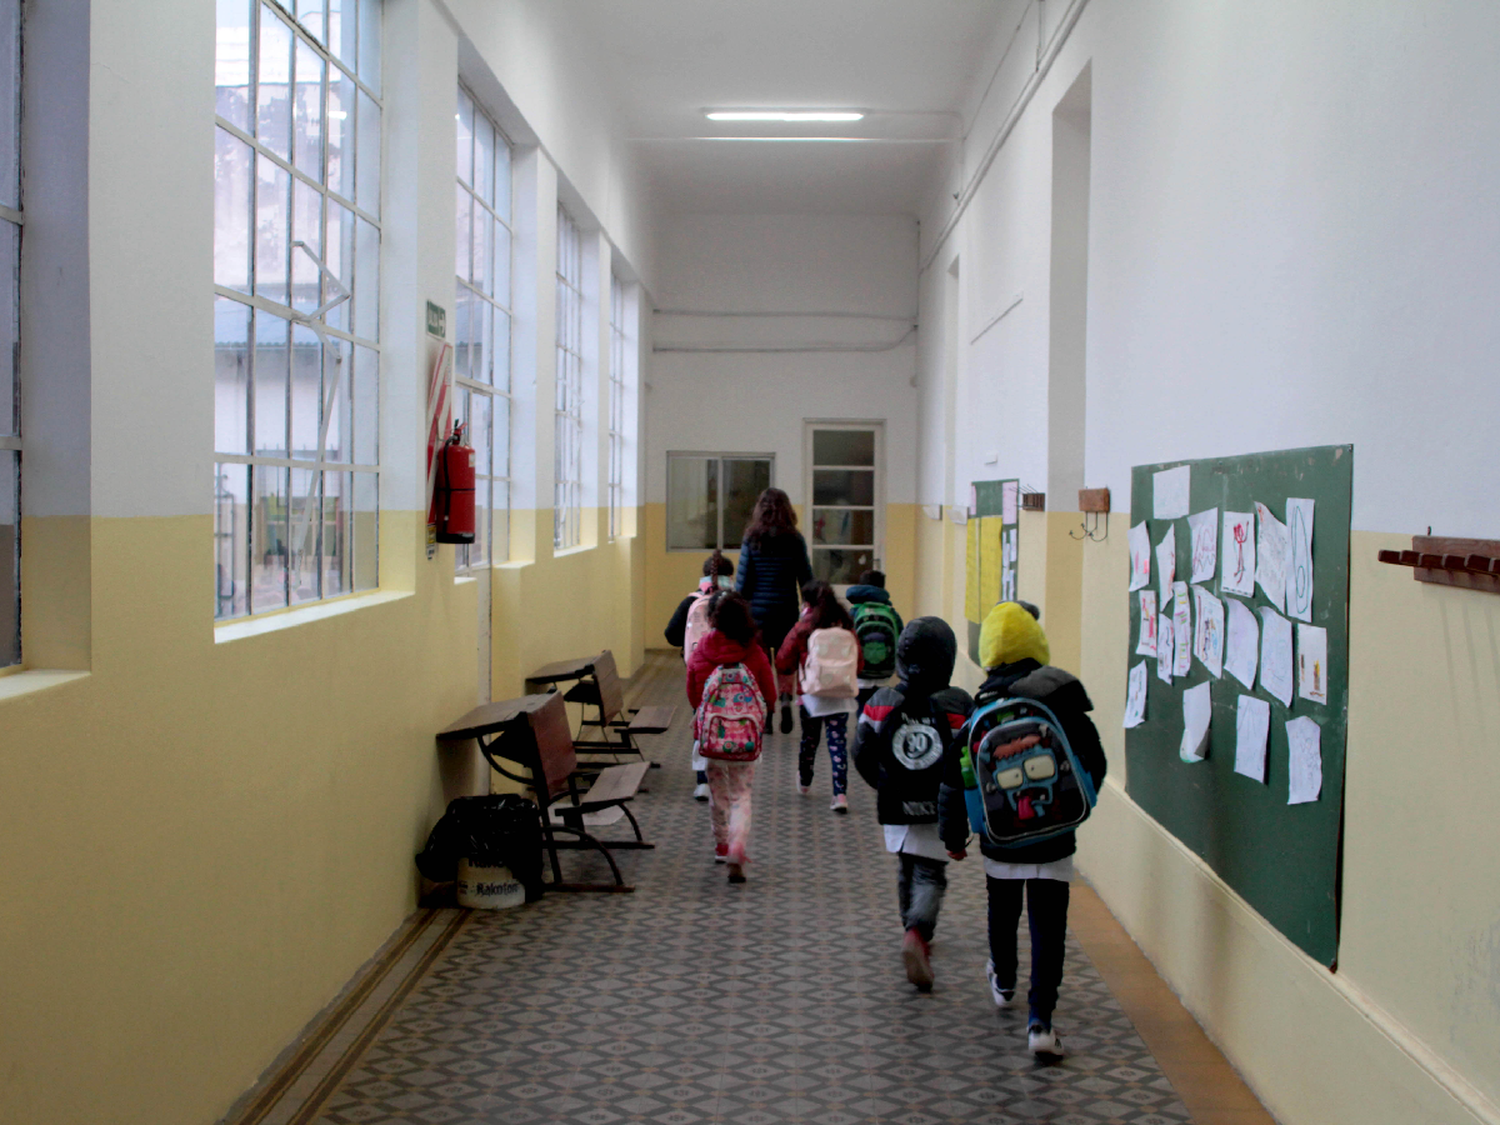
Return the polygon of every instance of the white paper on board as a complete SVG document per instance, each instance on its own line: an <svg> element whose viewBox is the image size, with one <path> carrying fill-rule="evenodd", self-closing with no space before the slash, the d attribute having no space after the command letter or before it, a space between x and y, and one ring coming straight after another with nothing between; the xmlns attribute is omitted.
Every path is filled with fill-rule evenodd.
<svg viewBox="0 0 1500 1125"><path fill-rule="evenodd" d="M1002 483L1002 525L1009 525L1017 523L1018 517L1017 513L1019 484L1017 481L1007 481Z"/></svg>
<svg viewBox="0 0 1500 1125"><path fill-rule="evenodd" d="M1151 559L1151 547L1148 526L1144 521L1128 529L1128 539L1130 558L1130 571L1129 590L1133 591L1147 586L1150 581Z"/></svg>
<svg viewBox="0 0 1500 1125"><path fill-rule="evenodd" d="M1221 549L1222 561L1222 575L1221 592L1248 595L1254 594L1256 559L1253 513L1236 512L1224 511Z"/></svg>
<svg viewBox="0 0 1500 1125"><path fill-rule="evenodd" d="M1286 526L1274 516L1266 506L1258 502L1255 505L1257 526L1256 579L1268 601L1279 611L1283 610L1285 598L1287 554L1287 543Z"/></svg>
<svg viewBox="0 0 1500 1125"><path fill-rule="evenodd" d="M1260 662L1260 686L1268 693L1281 701L1284 706L1290 706L1293 693L1292 623L1267 606L1259 609L1262 620Z"/></svg>
<svg viewBox="0 0 1500 1125"><path fill-rule="evenodd" d="M1188 519L1191 535L1191 560L1190 581L1194 583L1210 581L1215 577L1217 566L1217 548L1219 525L1218 508L1188 515Z"/></svg>
<svg viewBox="0 0 1500 1125"><path fill-rule="evenodd" d="M1201 587L1193 586L1195 623L1193 653L1215 679L1222 677L1225 633L1224 606L1222 601Z"/></svg>
<svg viewBox="0 0 1500 1125"><path fill-rule="evenodd" d="M1157 640L1157 595L1155 591L1143 590L1139 592L1140 610L1140 624L1138 642L1135 652L1139 655L1155 656Z"/></svg>
<svg viewBox="0 0 1500 1125"><path fill-rule="evenodd" d="M1248 689L1253 690L1259 659L1259 628L1256 617L1250 608L1236 599L1226 599L1228 604L1227 641L1225 668Z"/></svg>
<svg viewBox="0 0 1500 1125"><path fill-rule="evenodd" d="M1326 705L1328 701L1327 662L1327 629L1299 623L1297 627L1297 647L1296 658L1298 695L1313 702Z"/></svg>
<svg viewBox="0 0 1500 1125"><path fill-rule="evenodd" d="M1160 520L1170 520L1187 516L1189 510L1190 466L1185 465L1153 473L1153 518Z"/></svg>
<svg viewBox="0 0 1500 1125"><path fill-rule="evenodd" d="M1320 744L1321 729L1315 721L1307 717L1300 717L1286 722L1289 753L1289 786L1288 805L1318 801L1322 782L1322 764Z"/></svg>
<svg viewBox="0 0 1500 1125"><path fill-rule="evenodd" d="M1155 549L1161 605L1164 609L1172 594L1172 588L1176 575L1176 556L1175 525L1168 527L1166 534Z"/></svg>
<svg viewBox="0 0 1500 1125"><path fill-rule="evenodd" d="M1140 661L1132 668L1128 677L1128 689L1123 726L1128 729L1138 726L1145 720L1147 692L1147 661Z"/></svg>
<svg viewBox="0 0 1500 1125"><path fill-rule="evenodd" d="M1173 625L1171 617L1165 614L1159 614L1156 641L1157 669L1158 678L1167 683L1172 682L1175 659L1174 645L1175 641Z"/></svg>
<svg viewBox="0 0 1500 1125"><path fill-rule="evenodd" d="M1184 731L1179 751L1180 758L1186 762L1203 761L1207 754L1206 736L1210 726L1212 706L1209 682L1204 682L1184 691L1182 699Z"/></svg>
<svg viewBox="0 0 1500 1125"><path fill-rule="evenodd" d="M1192 633L1192 610L1187 583L1178 581L1173 584L1173 614L1175 648L1173 672L1178 676L1187 675L1191 670L1191 663L1193 654L1191 645Z"/></svg>
<svg viewBox="0 0 1500 1125"><path fill-rule="evenodd" d="M1262 783L1265 779L1266 757L1270 718L1269 702L1242 693L1238 699L1236 718L1236 745L1235 772Z"/></svg>
<svg viewBox="0 0 1500 1125"><path fill-rule="evenodd" d="M1315 500L1290 498L1286 502L1286 529L1289 541L1286 580L1286 611L1288 615L1303 621L1311 621L1314 578L1312 559L1313 524Z"/></svg>

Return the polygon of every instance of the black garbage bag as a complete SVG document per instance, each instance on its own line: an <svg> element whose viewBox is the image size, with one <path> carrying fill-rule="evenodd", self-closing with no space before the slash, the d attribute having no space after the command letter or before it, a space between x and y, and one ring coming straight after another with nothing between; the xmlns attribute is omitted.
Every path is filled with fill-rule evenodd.
<svg viewBox="0 0 1500 1125"><path fill-rule="evenodd" d="M474 866L506 866L525 887L527 902L534 902L543 894L541 832L537 809L532 802L516 794L459 797L450 802L445 813L431 831L424 850L414 858L422 875L434 882L450 882L457 877L457 862L464 857Z"/></svg>

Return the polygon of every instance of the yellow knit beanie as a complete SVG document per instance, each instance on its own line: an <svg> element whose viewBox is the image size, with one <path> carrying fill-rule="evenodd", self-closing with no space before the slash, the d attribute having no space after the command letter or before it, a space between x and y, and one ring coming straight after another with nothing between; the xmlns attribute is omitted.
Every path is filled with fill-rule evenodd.
<svg viewBox="0 0 1500 1125"><path fill-rule="evenodd" d="M1046 637L1038 621L1017 602L1002 602L993 607L982 624L979 645L979 652L982 666L988 669L1030 658L1044 665L1050 662L1050 651Z"/></svg>

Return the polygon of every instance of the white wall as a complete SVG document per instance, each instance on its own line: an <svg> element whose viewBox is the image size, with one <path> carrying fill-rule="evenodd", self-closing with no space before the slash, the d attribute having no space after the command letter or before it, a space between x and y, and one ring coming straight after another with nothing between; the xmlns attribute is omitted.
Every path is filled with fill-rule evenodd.
<svg viewBox="0 0 1500 1125"><path fill-rule="evenodd" d="M647 502L664 503L667 450L775 452L777 485L802 504L803 419L883 419L886 423L886 502L907 504L914 500L916 449L915 334L906 335L915 321L917 228L910 217L673 215L663 223L654 324L655 353L647 376ZM681 313L814 312L873 314L893 319L827 318L752 318L672 315ZM883 347L904 338L898 346L883 351L806 351L715 354L673 348Z"/></svg>

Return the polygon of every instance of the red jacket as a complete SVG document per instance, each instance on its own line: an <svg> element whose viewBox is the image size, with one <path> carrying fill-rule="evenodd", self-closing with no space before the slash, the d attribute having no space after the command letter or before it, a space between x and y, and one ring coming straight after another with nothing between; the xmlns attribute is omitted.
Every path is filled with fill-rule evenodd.
<svg viewBox="0 0 1500 1125"><path fill-rule="evenodd" d="M690 703L695 711L700 706L706 681L714 668L725 665L743 663L754 677L769 710L776 698L775 682L768 658L759 644L741 645L715 629L706 634L695 649L687 665L687 691Z"/></svg>
<svg viewBox="0 0 1500 1125"><path fill-rule="evenodd" d="M785 638L777 655L777 669L783 676L799 672L799 692L800 690L800 668L806 658L808 641L811 633L816 627L809 616L804 614ZM864 662L862 652L857 650L857 671L862 671Z"/></svg>

